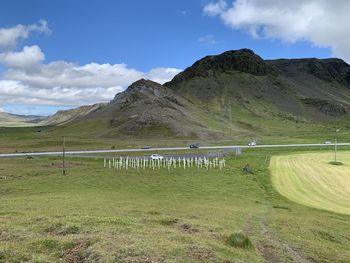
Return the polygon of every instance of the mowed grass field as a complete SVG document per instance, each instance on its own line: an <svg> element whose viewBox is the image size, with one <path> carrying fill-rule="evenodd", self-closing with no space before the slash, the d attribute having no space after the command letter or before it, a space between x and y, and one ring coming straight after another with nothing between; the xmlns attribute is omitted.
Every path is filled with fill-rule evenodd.
<svg viewBox="0 0 350 263"><path fill-rule="evenodd" d="M278 194L272 186L269 170L270 156L284 153L279 151L251 149L238 157L227 157L225 169L177 169L169 172L165 169L140 171L130 170L117 171L104 168L102 159L67 158L68 175L61 176L61 158L53 157L0 159L0 255L0 262L222 262L347 262L350 257L350 216L315 209L292 202ZM249 240L248 245L242 245L236 240L242 232ZM248 164L251 168L250 174L241 171ZM233 239L228 238L234 233Z"/></svg>
<svg viewBox="0 0 350 263"><path fill-rule="evenodd" d="M350 214L350 152L340 152L337 159L344 165L333 165L329 163L334 158L333 153L310 153L276 156L272 157L270 167L272 175L272 180L275 187L281 194L291 200L301 204L317 208L345 214Z"/></svg>

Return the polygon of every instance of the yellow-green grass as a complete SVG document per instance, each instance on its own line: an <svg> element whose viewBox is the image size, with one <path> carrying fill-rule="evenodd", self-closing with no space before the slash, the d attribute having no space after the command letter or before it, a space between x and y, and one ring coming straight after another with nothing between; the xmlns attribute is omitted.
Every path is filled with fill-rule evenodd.
<svg viewBox="0 0 350 263"><path fill-rule="evenodd" d="M350 240L350 216L312 208L292 202L275 192L272 186L268 168L271 154L278 155L282 150L248 149L240 157L226 157L226 169L177 169L169 172L165 169L140 171L104 169L102 159L91 159L67 158L66 163L68 170L67 176L61 176L61 159L57 157L12 158L0 159L0 240L0 262L178 262L346 262L350 255L348 248ZM248 237L253 246L241 247L229 241L231 235L235 236L242 232ZM243 168L249 163L253 173L243 173Z"/></svg>
<svg viewBox="0 0 350 263"><path fill-rule="evenodd" d="M334 165L330 164L334 157L332 153L308 153L287 155L275 156L271 158L270 167L273 185L277 189L279 193L291 200L298 203L320 209L346 214L350 214L350 152L342 152L338 153L338 160L344 165Z"/></svg>
<svg viewBox="0 0 350 263"><path fill-rule="evenodd" d="M165 169L130 170L103 169L103 160L67 158L68 176L61 176L60 158L49 158L19 159L1 159L0 175L7 177L0 180L0 262L164 262L222 262L231 258L253 262L262 262L262 257L253 249L234 248L226 243L226 238L233 233L243 231L246 224L244 220L252 215L258 216L266 209L264 204L256 203L264 194L256 182L252 180L253 176L240 173L240 164L229 159L226 170L186 169L177 169L169 172ZM73 257L81 257L82 261L72 261Z"/></svg>

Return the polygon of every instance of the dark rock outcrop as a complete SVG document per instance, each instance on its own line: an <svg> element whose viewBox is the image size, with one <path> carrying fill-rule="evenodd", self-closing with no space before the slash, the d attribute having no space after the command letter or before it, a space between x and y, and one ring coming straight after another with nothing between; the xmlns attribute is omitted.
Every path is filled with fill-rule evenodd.
<svg viewBox="0 0 350 263"><path fill-rule="evenodd" d="M173 80L163 85L171 87L176 87L180 82L188 80L192 78L198 77L207 78L212 76L219 72L241 72L248 73L254 75L261 76L266 75L269 73L274 73L274 69L270 65L266 64L264 60L259 56L255 54L252 50L248 49L243 49L239 50L234 50L225 52L219 55L207 56L194 63L191 67L188 68L184 71L175 76Z"/></svg>

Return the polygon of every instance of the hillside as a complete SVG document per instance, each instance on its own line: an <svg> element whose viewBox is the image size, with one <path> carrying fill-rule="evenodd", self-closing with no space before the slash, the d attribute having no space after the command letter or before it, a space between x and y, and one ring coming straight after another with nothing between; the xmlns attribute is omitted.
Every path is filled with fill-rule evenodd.
<svg viewBox="0 0 350 263"><path fill-rule="evenodd" d="M183 96L207 107L211 114L220 115L234 123L240 124L248 128L254 123L263 130L278 129L281 123L288 122L294 123L317 124L323 125L341 121L349 122L350 102L350 66L340 59L290 59L265 61L248 49L243 49L236 51L229 51L219 55L206 57L198 61L164 85L172 89Z"/></svg>
<svg viewBox="0 0 350 263"><path fill-rule="evenodd" d="M57 112L53 115L40 122L40 125L44 126L47 125L58 126L66 124L80 117L82 117L93 112L98 110L104 107L106 105L103 103L98 103L98 104L83 106L74 109L66 110L61 110Z"/></svg>
<svg viewBox="0 0 350 263"><path fill-rule="evenodd" d="M116 135L143 137L186 137L191 138L215 136L219 132L218 128L222 125L220 118L213 118L207 115L203 109L198 107L190 101L183 97L177 95L174 91L155 82L142 79L129 86L127 90L116 95L114 99L104 107L74 121L62 128L67 132L78 130L83 126L87 126L94 130L96 136L112 137Z"/></svg>
<svg viewBox="0 0 350 263"><path fill-rule="evenodd" d="M350 65L339 59L292 59L264 60L248 48L224 52L218 55L204 57L163 85L143 79L132 84L123 92L116 95L110 103L85 106L71 110L59 112L40 123L42 125L50 125L59 126L53 132L100 138L130 137L135 138L199 138L203 139L232 138L238 136L252 138L274 134L299 133L321 128L329 130L336 126L350 127Z"/></svg>
<svg viewBox="0 0 350 263"><path fill-rule="evenodd" d="M99 137L121 135L137 137L157 136L165 137L208 138L221 138L242 135L253 137L260 135L293 130L298 131L318 127L349 123L350 101L350 66L340 59L298 59L264 60L249 49L243 49L234 51L228 51L218 55L204 57L179 74L171 81L162 85L151 81L141 80L134 83L126 91L119 94L106 106L68 124L65 131L77 130L82 126L90 127L90 132Z"/></svg>
<svg viewBox="0 0 350 263"><path fill-rule="evenodd" d="M23 115L18 115L2 112L0 112L0 127L20 127L43 126L60 126L68 123L93 112L100 109L106 105L103 103L98 103L98 104L82 106L77 108L69 109L71 110L61 110L52 115L47 117L43 116L27 115L29 116Z"/></svg>
<svg viewBox="0 0 350 263"><path fill-rule="evenodd" d="M19 115L2 112L0 112L0 127L16 127L33 126L37 125L37 123L41 121L44 117L39 116L35 116L29 115L30 116L23 115Z"/></svg>

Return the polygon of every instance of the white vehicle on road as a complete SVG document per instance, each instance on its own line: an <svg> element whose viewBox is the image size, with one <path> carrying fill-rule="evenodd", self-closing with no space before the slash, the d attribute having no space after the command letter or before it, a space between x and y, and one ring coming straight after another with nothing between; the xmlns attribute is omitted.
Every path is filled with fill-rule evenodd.
<svg viewBox="0 0 350 263"><path fill-rule="evenodd" d="M327 140L323 143L326 144L331 144L333 143L329 140Z"/></svg>
<svg viewBox="0 0 350 263"><path fill-rule="evenodd" d="M152 154L150 157L151 160L157 160L161 161L165 158L164 157L158 154Z"/></svg>
<svg viewBox="0 0 350 263"><path fill-rule="evenodd" d="M248 143L248 146L256 146L257 145L256 141L252 141Z"/></svg>

